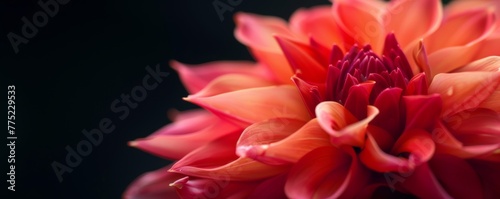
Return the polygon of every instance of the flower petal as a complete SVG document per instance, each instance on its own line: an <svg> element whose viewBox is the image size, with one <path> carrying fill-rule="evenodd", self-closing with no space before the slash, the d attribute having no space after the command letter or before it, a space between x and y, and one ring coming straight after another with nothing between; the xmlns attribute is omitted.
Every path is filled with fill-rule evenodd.
<svg viewBox="0 0 500 199"><path fill-rule="evenodd" d="M454 198L460 199L475 198L484 198L482 190L482 185L478 176L472 167L463 159L450 155L443 155L435 155L429 163L431 169L435 176L446 191Z"/></svg>
<svg viewBox="0 0 500 199"><path fill-rule="evenodd" d="M354 198L369 179L367 176L368 174L358 161L352 148L346 149L338 149L334 147L321 147L312 151L302 158L299 161L291 170L285 186L285 191L289 198Z"/></svg>
<svg viewBox="0 0 500 199"><path fill-rule="evenodd" d="M378 108L380 112L374 119L371 123L372 124L382 128L386 130L395 137L399 136L399 132L401 132L404 125L403 121L403 117L402 117L404 113L401 106L401 98L403 90L399 88L387 88L381 92L375 101L374 106Z"/></svg>
<svg viewBox="0 0 500 199"><path fill-rule="evenodd" d="M269 87L253 88L231 92L209 97L193 98L189 97L185 99L199 105L213 112L218 115L238 124L244 127L248 126L250 124L277 117L291 118L306 121L310 119L307 109L303 104L299 92L292 86L273 86Z"/></svg>
<svg viewBox="0 0 500 199"><path fill-rule="evenodd" d="M316 113L318 121L321 126L326 132L332 136L332 141L334 145L349 145L362 147L364 142L366 130L368 124L379 112L377 108L373 106L368 106L367 116L364 120L359 121L346 109L340 104L336 102L321 102L316 108Z"/></svg>
<svg viewBox="0 0 500 199"><path fill-rule="evenodd" d="M468 64L454 71L455 72L465 72L469 71L473 72L474 71L495 72L500 71L500 56L490 56L475 61Z"/></svg>
<svg viewBox="0 0 500 199"><path fill-rule="evenodd" d="M363 46L369 43L374 51L374 52L378 53L382 52L383 44L386 33L382 23L381 17L371 8L373 8L368 2L364 1L336 1L333 6L333 12L335 20L338 22L339 27L353 38L359 44Z"/></svg>
<svg viewBox="0 0 500 199"><path fill-rule="evenodd" d="M331 10L331 6L319 6L308 9L299 9L291 16L290 21L290 27L293 32L299 33L305 36L310 36L320 43L324 46L331 46L334 44L343 45L343 36L341 31L337 25L333 17Z"/></svg>
<svg viewBox="0 0 500 199"><path fill-rule="evenodd" d="M401 186L406 190L419 198L437 198L450 199L452 198L440 184L432 172L427 164L423 164L416 168L408 177L403 179L403 182L401 182Z"/></svg>
<svg viewBox="0 0 500 199"><path fill-rule="evenodd" d="M186 177L175 182L170 185L178 188L177 189L178 194L183 198L211 198L215 199L234 198L243 198L249 195L253 191L254 187L258 185L258 182L242 182L232 181L228 178L223 180L196 178L192 178Z"/></svg>
<svg viewBox="0 0 500 199"><path fill-rule="evenodd" d="M198 92L204 88L207 84L216 78L223 75L228 74L240 74L247 75L255 77L259 77L263 79L271 79L272 77L270 73L263 67L257 64L247 61L219 61L196 65L189 65L185 64L175 61L171 61L170 65L178 72L183 83L186 87L189 93L194 93Z"/></svg>
<svg viewBox="0 0 500 199"><path fill-rule="evenodd" d="M308 45L293 41L282 37L277 36L275 37L288 61L288 62L295 72L300 73L303 78L307 81L322 82L325 80L326 76L317 75L326 73L326 66L322 66L314 57L314 52L310 50Z"/></svg>
<svg viewBox="0 0 500 199"><path fill-rule="evenodd" d="M156 133L146 138L129 142L129 145L167 159L172 159L176 160L182 158L189 153L201 146L223 136L234 133L239 133L242 129L232 124L220 120L214 122L203 129L195 132L177 135L177 134L172 135L161 133ZM158 131L161 132L165 129L165 127Z"/></svg>
<svg viewBox="0 0 500 199"><path fill-rule="evenodd" d="M246 75L232 74L224 75L217 78L212 81L201 90L193 95L191 97L208 97L224 93L240 90L251 88L272 86L275 83L263 79L258 77Z"/></svg>
<svg viewBox="0 0 500 199"><path fill-rule="evenodd" d="M237 153L241 156L247 157L272 165L277 165L296 162L307 153L314 149L324 146L331 146L328 134L321 129L316 119L310 121L299 129L297 128L299 124L303 123L299 121L285 120L282 117L279 122L282 127L287 127L281 131L289 132L290 130L297 129L294 133L278 141L272 142L275 140L274 133L269 132L269 125L277 125L270 123L261 123L250 128L250 127L243 133L238 145ZM251 137L257 137L257 141L248 140L248 134L254 135ZM264 130L260 128L263 126ZM265 139L270 137L270 139Z"/></svg>
<svg viewBox="0 0 500 199"><path fill-rule="evenodd" d="M169 187L169 184L182 177L183 175L178 174L169 172L170 166L154 171L149 172L143 174L131 183L127 188L123 195L123 198L128 199L157 199L170 198L174 199L179 198L173 187Z"/></svg>
<svg viewBox="0 0 500 199"><path fill-rule="evenodd" d="M500 72L460 72L462 73L444 74L439 74L435 76L429 88L429 93L436 93L440 94L443 100L443 116L447 116L468 109L477 107L479 105L491 96L496 90L500 82Z"/></svg>
<svg viewBox="0 0 500 199"><path fill-rule="evenodd" d="M407 46L432 33L439 27L442 19L442 6L440 0L422 0L418 1L412 0L402 0L398 1L393 1L389 4L386 12L384 16L384 22L387 32L392 32L398 36L398 40L401 46Z"/></svg>
<svg viewBox="0 0 500 199"><path fill-rule="evenodd" d="M405 129L423 129L431 131L435 124L438 120L442 109L442 100L440 96L436 94L431 95L407 96L403 96L403 99L406 112L406 122Z"/></svg>
<svg viewBox="0 0 500 199"><path fill-rule="evenodd" d="M169 171L186 175L191 176L221 180L228 180L245 181L262 179L279 174L286 170L289 166L272 166L261 163L248 158L243 158L236 156L235 152L236 148L235 144L239 138L239 134L230 134L230 135L220 138L208 144L193 151L174 164Z"/></svg>

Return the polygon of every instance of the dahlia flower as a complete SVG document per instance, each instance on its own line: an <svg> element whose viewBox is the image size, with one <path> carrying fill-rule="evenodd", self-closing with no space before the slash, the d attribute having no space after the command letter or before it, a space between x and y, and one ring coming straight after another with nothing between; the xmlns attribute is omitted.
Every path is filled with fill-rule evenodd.
<svg viewBox="0 0 500 199"><path fill-rule="evenodd" d="M175 162L164 168L144 174L131 184L124 194L125 198L386 198L410 195L421 198L500 198L500 56L499 1L455 1L444 7L439 0L402 0L392 1L334 0L331 6L320 6L296 11L287 22L279 18L246 13L235 14L236 25L235 37L250 50L256 61L218 61L195 66L172 61L171 66L177 70L190 95L184 100L199 105L202 109L170 114L173 122L145 138L132 141L129 145Z"/></svg>

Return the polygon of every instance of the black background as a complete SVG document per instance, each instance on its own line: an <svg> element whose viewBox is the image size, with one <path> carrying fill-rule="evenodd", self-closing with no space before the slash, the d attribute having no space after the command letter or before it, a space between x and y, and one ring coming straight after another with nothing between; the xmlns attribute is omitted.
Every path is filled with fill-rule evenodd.
<svg viewBox="0 0 500 199"><path fill-rule="evenodd" d="M19 53L15 54L6 34L12 32L21 35L22 17L26 17L31 21L34 14L41 10L36 0L0 0L0 57L2 89L6 96L8 85L16 85L16 130L18 139L16 143L16 192L7 191L6 174L1 175L4 190L12 199L27 196L35 198L120 198L127 185L142 173L160 168L169 162L127 146L127 141L146 136L169 122L166 116L167 111L174 108L184 110L196 107L180 99L187 95L176 74L168 65L168 61L173 59L188 63L200 63L216 60L251 60L246 48L233 38L234 23L232 17L234 12L244 11L287 18L298 8L321 4L329 4L328 0L302 1L276 0L272 1L243 1L233 11L224 13L224 21L220 20L210 0L171 1L163 0L146 1L132 0L107 0L95 1L71 0L67 5L60 5L59 12L47 22L28 43L19 45ZM93 148L91 154L83 158L81 164L74 168L72 173L65 173L60 184L50 165L54 160L65 164L66 146L74 147L85 138L81 131L97 128L100 120L107 117L111 119L116 128L111 134L106 134L101 144ZM156 89L147 93L147 98L122 121L110 108L112 101L119 99L122 93L129 94L135 86L141 85L143 76L147 75L145 68L148 64L153 67L160 63L162 70L171 72ZM6 138L8 134L4 133L3 144L2 172L8 173ZM6 107L8 102L3 98L2 103Z"/></svg>

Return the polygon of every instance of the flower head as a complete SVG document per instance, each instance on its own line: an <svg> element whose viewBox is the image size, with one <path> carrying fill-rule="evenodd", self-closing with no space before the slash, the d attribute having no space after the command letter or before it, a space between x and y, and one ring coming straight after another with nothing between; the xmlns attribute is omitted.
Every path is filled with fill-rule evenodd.
<svg viewBox="0 0 500 199"><path fill-rule="evenodd" d="M240 13L235 16L236 24L235 37L249 48L257 63L236 61L214 62L195 67L172 61L190 94L186 99L204 109L172 114L173 122L148 137L131 142L132 146L175 161L172 165L142 176L131 185L124 196L129 197L165 198L175 191L181 198L355 198L371 198L410 195L422 198L499 198L500 181L500 52L496 46L500 43L496 1L455 1L444 9L438 0L403 0L391 1L335 0L332 5L298 10L290 19L289 24L279 18Z"/></svg>

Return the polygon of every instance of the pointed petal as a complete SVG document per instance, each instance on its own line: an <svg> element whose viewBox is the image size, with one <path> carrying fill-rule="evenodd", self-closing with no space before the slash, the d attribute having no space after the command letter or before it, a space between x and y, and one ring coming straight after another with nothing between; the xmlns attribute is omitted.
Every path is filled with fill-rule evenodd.
<svg viewBox="0 0 500 199"><path fill-rule="evenodd" d="M128 199L157 199L170 198L174 199L179 198L173 187L169 187L169 184L182 177L183 175L178 174L169 172L170 166L154 171L149 172L140 176L131 183L127 188L124 194L123 193L123 198Z"/></svg>
<svg viewBox="0 0 500 199"><path fill-rule="evenodd" d="M275 83L254 76L234 74L227 74L229 75L224 75L217 78L212 81L205 87L200 91L191 96L193 97L208 97L224 93L240 90L251 88L272 86Z"/></svg>
<svg viewBox="0 0 500 199"><path fill-rule="evenodd" d="M460 72L462 73L444 74L440 74L435 76L429 88L429 93L436 93L440 94L443 100L443 116L447 116L467 109L474 108L490 97L497 88L500 83L500 73L496 72Z"/></svg>
<svg viewBox="0 0 500 199"><path fill-rule="evenodd" d="M311 117L315 116L314 110L317 104L318 104L322 101L324 101L324 97L322 95L324 88L320 88L320 86L311 84L303 80L296 75L292 77L292 80L295 84L298 90L300 91L302 99L304 103L307 107L309 113Z"/></svg>
<svg viewBox="0 0 500 199"><path fill-rule="evenodd" d="M331 146L328 134L321 129L316 119L313 119L292 134L285 138L275 142L271 142L266 139L264 141L260 141L262 144L257 141L253 141L257 144L248 143L248 139L240 139L238 146L237 153L244 156L272 165L277 165L296 162L307 153L317 148L324 146ZM251 131L245 131L241 138L246 138L246 133L253 134L259 139L263 138L270 137L269 132L258 129L255 131L261 131L256 133ZM287 121L283 120L281 126L288 122L290 126L285 128L290 130L296 128L299 123L295 124L292 120ZM261 123L265 127L271 124Z"/></svg>
<svg viewBox="0 0 500 199"><path fill-rule="evenodd" d="M149 136L164 135L178 135L187 134L199 131L216 122L219 120L216 116L205 110L201 109L193 109L195 110L184 111L180 112L174 111L169 112L169 117L173 122L157 130Z"/></svg>
<svg viewBox="0 0 500 199"><path fill-rule="evenodd" d="M281 37L277 36L275 37L288 61L288 62L295 72L301 73L303 78L307 81L322 82L325 80L326 76L318 75L319 74L326 74L326 66L322 66L314 57L314 52L309 49L310 47L305 44L300 43Z"/></svg>
<svg viewBox="0 0 500 199"><path fill-rule="evenodd" d="M435 155L429 163L430 168L445 190L454 198L460 199L475 198L483 198L482 185L478 176L472 167L463 159L450 155L446 155ZM451 167L448 165L453 165Z"/></svg>
<svg viewBox="0 0 500 199"><path fill-rule="evenodd" d="M161 133L155 133L147 138L135 140L130 142L129 145L164 158L177 160L182 158L189 153L205 144L225 135L241 132L241 128L221 120L212 122L212 124L208 124L205 128L198 131L179 135L176 134L172 135ZM158 130L163 132L163 129Z"/></svg>
<svg viewBox="0 0 500 199"><path fill-rule="evenodd" d="M359 156L361 161L366 166L372 170L379 172L389 172L394 171L396 172L403 169L408 170L408 162L406 159L388 154L381 150L373 136L368 132L368 137L365 143L364 149L361 152Z"/></svg>
<svg viewBox="0 0 500 199"><path fill-rule="evenodd" d="M210 82L216 78L223 75L228 74L242 74L265 79L271 79L271 74L263 67L257 64L251 62L245 61L223 61L211 62L203 64L195 65L189 65L185 64L175 61L171 61L170 65L178 72L183 83L186 87L189 93L194 93L198 92L206 86Z"/></svg>
<svg viewBox="0 0 500 199"><path fill-rule="evenodd" d="M442 17L442 6L440 0L422 0L418 1L412 0L402 0L398 1L391 1L384 16L384 21L386 32L392 32L398 36L398 40L401 46L406 46L419 40L434 32L438 28L441 23Z"/></svg>
<svg viewBox="0 0 500 199"><path fill-rule="evenodd" d="M318 121L321 126L326 132L332 136L332 141L334 145L342 145L363 146L365 138L366 129L369 123L379 112L377 108L372 106L368 106L367 117L360 121L359 121L346 109L340 104L336 102L321 102L316 108L316 113Z"/></svg>
<svg viewBox="0 0 500 199"><path fill-rule="evenodd" d="M307 110L307 109L303 104L299 92L292 86L274 86L270 87L265 87L242 90L226 93L210 97L194 98L188 97L186 100L199 105L211 111L220 116L232 121L245 127L250 124L272 118L281 117L297 119L304 121L311 119Z"/></svg>
<svg viewBox="0 0 500 199"><path fill-rule="evenodd" d="M369 104L369 99L371 92L372 89L375 83L374 81L369 81L353 86L349 89L349 93L344 105L346 109L350 111L358 120L361 120L367 117L367 110L366 108Z"/></svg>

